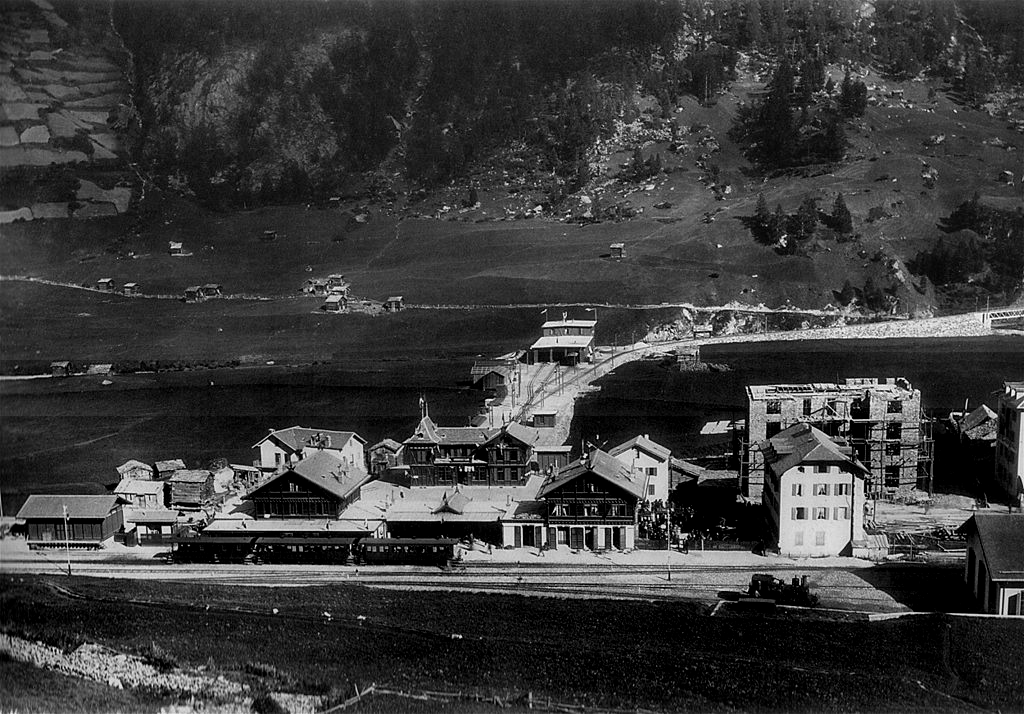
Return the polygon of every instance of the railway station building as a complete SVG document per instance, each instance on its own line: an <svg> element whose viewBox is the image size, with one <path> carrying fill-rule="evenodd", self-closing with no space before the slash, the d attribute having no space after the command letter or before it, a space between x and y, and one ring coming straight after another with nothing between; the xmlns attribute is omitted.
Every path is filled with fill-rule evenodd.
<svg viewBox="0 0 1024 714"><path fill-rule="evenodd" d="M572 366L585 362L593 362L594 352L594 337L596 320L584 320L568 319L563 315L563 320L546 321L542 326L542 335L529 349L527 356L529 364L551 362Z"/></svg>

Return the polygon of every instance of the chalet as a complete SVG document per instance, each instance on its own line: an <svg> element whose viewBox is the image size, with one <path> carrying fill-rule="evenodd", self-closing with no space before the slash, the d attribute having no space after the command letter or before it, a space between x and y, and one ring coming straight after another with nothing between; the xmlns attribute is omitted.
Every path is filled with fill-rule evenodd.
<svg viewBox="0 0 1024 714"><path fill-rule="evenodd" d="M67 377L72 375L70 361L55 361L50 364L50 372L53 377Z"/></svg>
<svg viewBox="0 0 1024 714"><path fill-rule="evenodd" d="M96 288L97 290L106 291L114 291L114 281L110 278L103 278L98 280L97 279Z"/></svg>
<svg viewBox="0 0 1024 714"><path fill-rule="evenodd" d="M612 259L621 259L627 256L626 255L624 243L614 243L610 245L611 255Z"/></svg>
<svg viewBox="0 0 1024 714"><path fill-rule="evenodd" d="M136 296L141 294L141 289L139 284L132 282L124 283L122 291L125 296Z"/></svg>
<svg viewBox="0 0 1024 714"><path fill-rule="evenodd" d="M644 500L666 502L669 495L669 476L671 456L670 450L654 441L646 434L635 437L609 450L609 454L631 469L635 482L644 484L645 489Z"/></svg>
<svg viewBox="0 0 1024 714"><path fill-rule="evenodd" d="M187 508L197 508L207 505L214 500L214 476L209 470L183 469L175 472L167 481L169 492L169 501L172 506Z"/></svg>
<svg viewBox="0 0 1024 714"><path fill-rule="evenodd" d="M159 461L154 464L156 478L159 480L168 480L176 471L186 469L186 464L180 459L174 459L172 460Z"/></svg>
<svg viewBox="0 0 1024 714"><path fill-rule="evenodd" d="M959 531L967 536L967 552L965 566L965 581L977 605L982 612L997 615L1024 615L1024 516L1017 514L976 513L960 527Z"/></svg>
<svg viewBox="0 0 1024 714"><path fill-rule="evenodd" d="M533 455L533 444L538 439L534 430L514 422L501 429L481 427L438 427L428 415L424 414L413 435L403 443L403 462L409 467L411 483L417 486L505 486L522 485L537 468Z"/></svg>
<svg viewBox="0 0 1024 714"><path fill-rule="evenodd" d="M327 296L329 289L328 282L323 279L314 279L312 278L306 281L304 292L316 296Z"/></svg>
<svg viewBox="0 0 1024 714"><path fill-rule="evenodd" d="M153 480L155 475L153 466L134 459L130 459L116 468L121 479L148 480Z"/></svg>
<svg viewBox="0 0 1024 714"><path fill-rule="evenodd" d="M130 506L141 509L162 509L165 505L165 497L166 483L161 481L147 480L140 480L125 478L118 483L114 490L115 495L119 496Z"/></svg>
<svg viewBox="0 0 1024 714"><path fill-rule="evenodd" d="M219 284L206 284L200 288L204 298L222 297L222 286Z"/></svg>
<svg viewBox="0 0 1024 714"><path fill-rule="evenodd" d="M183 242L171 241L169 243L169 254L173 257L184 257L189 255L183 246Z"/></svg>
<svg viewBox="0 0 1024 714"><path fill-rule="evenodd" d="M361 461L357 464L344 460L337 453L330 451L317 451L256 488L244 497L252 501L258 518L283 518L338 517L347 506L359 498L361 488L369 479Z"/></svg>
<svg viewBox="0 0 1024 714"><path fill-rule="evenodd" d="M570 366L585 362L592 362L594 353L594 335L596 320L570 320L563 314L563 320L547 321L542 326L542 335L529 349L528 360L531 364L541 362L556 362Z"/></svg>
<svg viewBox="0 0 1024 714"><path fill-rule="evenodd" d="M326 283L328 291L335 294L340 294L347 298L349 295L350 284L344 279L344 275L338 274L331 274L326 278Z"/></svg>
<svg viewBox="0 0 1024 714"><path fill-rule="evenodd" d="M342 313L346 311L347 304L344 296L339 294L330 294L327 297L321 309L327 312L338 313Z"/></svg>
<svg viewBox="0 0 1024 714"><path fill-rule="evenodd" d="M369 448L367 452L369 468L369 473L374 476L379 476L400 465L402 444L390 438L386 438Z"/></svg>
<svg viewBox="0 0 1024 714"><path fill-rule="evenodd" d="M805 423L799 423L785 429L761 444L767 468L762 497L772 541L781 555L803 557L849 554L866 541L863 523L865 498L865 479L871 472L852 455L852 448L839 445L817 428Z"/></svg>
<svg viewBox="0 0 1024 714"><path fill-rule="evenodd" d="M474 388L485 390L492 390L507 389L516 379L516 368L513 360L477 360L471 369L471 379Z"/></svg>
<svg viewBox="0 0 1024 714"><path fill-rule="evenodd" d="M383 310L386 312L396 312L401 311L404 307L403 296L392 296L387 298L383 305Z"/></svg>
<svg viewBox="0 0 1024 714"><path fill-rule="evenodd" d="M269 434L251 447L259 450L259 457L253 464L265 470L280 470L293 466L305 458L321 451L331 452L336 456L348 467L365 469L364 447L367 441L354 432L305 428L300 426L294 426L283 430L271 430Z"/></svg>
<svg viewBox="0 0 1024 714"><path fill-rule="evenodd" d="M206 299L202 287L198 286L189 286L184 291L184 301L191 303L200 302Z"/></svg>
<svg viewBox="0 0 1024 714"><path fill-rule="evenodd" d="M645 497L644 484L638 480L626 465L606 452L596 449L561 469L545 481L536 496L545 504L543 508L546 543L548 547L568 546L573 549L632 549L635 544L638 502Z"/></svg>
<svg viewBox="0 0 1024 714"><path fill-rule="evenodd" d="M123 512L120 498L112 495L98 496L66 495L31 495L17 514L17 518L26 522L28 546L32 548L70 545L84 547L100 547L111 539L123 527Z"/></svg>

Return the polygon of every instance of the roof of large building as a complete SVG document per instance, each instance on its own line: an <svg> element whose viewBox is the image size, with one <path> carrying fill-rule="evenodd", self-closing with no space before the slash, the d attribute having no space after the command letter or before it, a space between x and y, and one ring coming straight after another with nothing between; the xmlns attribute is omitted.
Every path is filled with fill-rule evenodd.
<svg viewBox="0 0 1024 714"><path fill-rule="evenodd" d="M251 448L255 448L272 438L294 451L298 451L306 447L338 449L343 449L350 439L355 439L364 444L366 443L364 439L354 432L307 428L299 426L294 426L289 428L272 431Z"/></svg>
<svg viewBox="0 0 1024 714"><path fill-rule="evenodd" d="M637 436L609 450L608 453L613 456L618 456L623 453L631 450L635 448L645 452L661 461L668 461L671 455L671 451L667 448L650 439L648 435L637 435Z"/></svg>
<svg viewBox="0 0 1024 714"><path fill-rule="evenodd" d="M66 506L68 518L89 519L102 519L107 517L120 501L119 497L112 495L30 495L16 516L20 519L39 518L63 518Z"/></svg>
<svg viewBox="0 0 1024 714"><path fill-rule="evenodd" d="M262 483L245 496L249 499L256 493L277 480L289 474L294 474L314 485L341 499L347 498L368 479L368 475L359 469L347 468L341 459L332 452L320 450L301 461L290 469Z"/></svg>
<svg viewBox="0 0 1024 714"><path fill-rule="evenodd" d="M903 378L851 378L841 380L837 383L774 384L770 385L748 385L746 389L749 398L755 400L793 398L817 395L861 394L866 391L906 396L916 392L909 381Z"/></svg>
<svg viewBox="0 0 1024 714"><path fill-rule="evenodd" d="M404 444L452 444L478 446L490 441L500 430L480 427L438 427L427 414L420 421L412 437L406 440Z"/></svg>
<svg viewBox="0 0 1024 714"><path fill-rule="evenodd" d="M1024 515L1017 514L975 513L959 530L978 533L990 577L996 581L1024 581Z"/></svg>
<svg viewBox="0 0 1024 714"><path fill-rule="evenodd" d="M765 454L765 460L776 473L781 474L798 465L812 463L842 463L850 466L861 476L869 473L866 467L850 455L848 448L841 447L820 430L806 423L797 423L783 430L761 443L761 447Z"/></svg>
<svg viewBox="0 0 1024 714"><path fill-rule="evenodd" d="M586 456L571 463L560 469L548 480L543 485L538 493L538 497L543 497L581 476L591 473L639 498L644 497L645 485L634 480L628 467L606 452L595 449Z"/></svg>
<svg viewBox="0 0 1024 714"><path fill-rule="evenodd" d="M531 345L531 349L573 348L581 349L590 345L594 340L593 336L581 335L579 336L543 336Z"/></svg>
<svg viewBox="0 0 1024 714"><path fill-rule="evenodd" d="M504 427L505 433L527 445L532 446L540 439L540 432L536 428L524 425L518 422L512 421Z"/></svg>
<svg viewBox="0 0 1024 714"><path fill-rule="evenodd" d="M561 320L552 320L544 322L541 329L551 329L561 327L572 327L593 328L596 324L596 320L578 319L565 319Z"/></svg>

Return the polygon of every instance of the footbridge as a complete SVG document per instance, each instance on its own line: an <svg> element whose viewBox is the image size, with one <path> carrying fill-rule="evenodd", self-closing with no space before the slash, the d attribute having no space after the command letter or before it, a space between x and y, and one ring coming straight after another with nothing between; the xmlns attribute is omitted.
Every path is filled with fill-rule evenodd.
<svg viewBox="0 0 1024 714"><path fill-rule="evenodd" d="M981 315L982 322L988 327L994 327L1005 326L1011 323L1020 322L1024 321L1024 308L1007 308L982 312Z"/></svg>

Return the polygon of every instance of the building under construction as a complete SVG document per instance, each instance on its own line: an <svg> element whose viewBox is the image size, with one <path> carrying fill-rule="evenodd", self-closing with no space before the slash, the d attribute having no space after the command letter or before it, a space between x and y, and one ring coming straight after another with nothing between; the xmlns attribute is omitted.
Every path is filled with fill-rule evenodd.
<svg viewBox="0 0 1024 714"><path fill-rule="evenodd" d="M889 379L855 378L833 383L747 386L748 414L745 423L738 424L736 449L740 459L739 486L742 494L760 501L764 482L765 463L760 444L792 424L803 422L810 423L838 442L850 446L855 457L870 470L865 489L868 498L880 498L917 488L930 490L934 447L930 421L922 414L920 393L904 378Z"/></svg>

